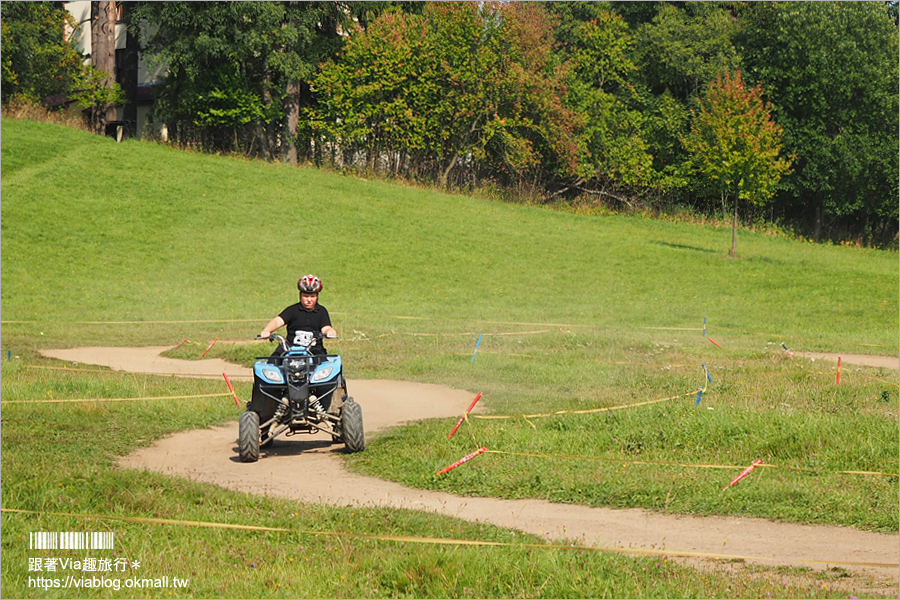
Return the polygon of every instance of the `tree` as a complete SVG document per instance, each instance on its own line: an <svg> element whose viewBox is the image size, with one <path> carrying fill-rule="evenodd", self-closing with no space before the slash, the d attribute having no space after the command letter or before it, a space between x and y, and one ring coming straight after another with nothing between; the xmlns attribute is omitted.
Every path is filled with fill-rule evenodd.
<svg viewBox="0 0 900 600"><path fill-rule="evenodd" d="M747 3L738 40L748 73L763 83L774 106L775 119L785 127L784 144L788 152L797 154L793 173L782 181L779 202L785 215L812 224L814 238L821 239L826 227L838 228L862 238L893 238L897 233L898 161L898 33L895 10L889 4L877 2Z"/></svg>
<svg viewBox="0 0 900 600"><path fill-rule="evenodd" d="M84 58L78 51L72 36L77 26L69 12L50 2L7 2L2 5L2 100L4 104L18 99L33 103L61 106L71 101L88 110L91 129L102 134L110 106L123 102L122 89L113 81L110 74L84 63Z"/></svg>
<svg viewBox="0 0 900 600"><path fill-rule="evenodd" d="M762 98L762 86L758 85L752 89L746 89L739 71L732 75L726 72L724 79L720 73L716 81L710 84L698 110L693 111L691 133L682 140L690 155L688 167L719 187L724 195L733 195L734 201L732 246L728 255L735 256L739 204L741 200L762 206L770 199L781 176L788 172L790 161L779 157L783 129L771 120L771 109Z"/></svg>
<svg viewBox="0 0 900 600"><path fill-rule="evenodd" d="M77 27L70 14L52 2L4 2L0 14L2 26L2 98L4 105L16 96L38 103L48 97L68 92L80 74L82 61L70 34Z"/></svg>
<svg viewBox="0 0 900 600"><path fill-rule="evenodd" d="M484 57L492 68L483 88L489 105L481 107L487 122L484 128L486 162L490 175L505 184L524 184L540 188L556 178L575 174L578 158L577 131L581 123L578 114L567 106L569 64L561 63L553 51L555 22L540 4L520 2L485 5L483 14L493 36L489 36Z"/></svg>
<svg viewBox="0 0 900 600"><path fill-rule="evenodd" d="M153 23L156 28L142 39L146 52L168 68L155 108L158 115L169 124L174 137L184 142L197 141L219 150L240 149L269 158L277 156L295 163L302 135L298 116L304 103L304 85L312 76L318 64L341 45L340 28L349 29L354 9L351 2L143 2L137 7L134 20Z"/></svg>
<svg viewBox="0 0 900 600"><path fill-rule="evenodd" d="M562 34L572 68L569 102L581 116L580 140L583 151L578 170L579 178L571 185L582 192L609 196L625 202L624 198L606 189L624 187L633 191L654 187L660 183L659 174L653 170L653 159L643 134L644 119L640 112L629 107L641 101L630 80L637 66L631 59L631 52L634 41L623 18L603 7L593 7L581 9L591 11L589 20L573 24L570 17ZM564 11L573 10L568 7L559 7Z"/></svg>
<svg viewBox="0 0 900 600"><path fill-rule="evenodd" d="M731 41L738 27L733 2L612 2L613 8L631 24L634 41L629 56L637 66L631 79L640 101L631 103L631 108L643 117L642 132L652 159L653 172L659 173L669 203L688 201L701 210L714 205L704 189L694 186L695 181L682 178L681 166L687 155L680 141L690 127L690 110L710 82L715 80L719 72L740 69L740 56Z"/></svg>
<svg viewBox="0 0 900 600"><path fill-rule="evenodd" d="M366 167L374 171L379 155L390 156L392 171L398 172L401 162L412 160L414 172L424 163L426 155L436 150L427 139L428 115L422 110L431 97L428 91L429 67L424 59L425 21L420 17L411 17L392 10L370 23L365 31L353 36L342 53L335 59L326 63L313 82L313 88L319 103L308 112L314 128L327 133L346 155L351 156L358 150L365 152ZM438 104L430 116L434 117L441 109Z"/></svg>
<svg viewBox="0 0 900 600"><path fill-rule="evenodd" d="M314 125L328 132L342 148L364 147L370 169L376 159L387 156L395 166L405 162L446 186L455 174L487 176L505 182L541 181L548 173L572 172L578 152L573 140L575 116L561 101L566 95L564 67L556 63L552 50L552 30L540 5L527 3L466 3L438 2L425 5L422 15L388 12L371 23L366 31L352 35L340 57L325 64L313 83L320 105L309 113Z"/></svg>
<svg viewBox="0 0 900 600"><path fill-rule="evenodd" d="M738 28L738 21L732 13L730 2L683 2L675 3L659 2L656 16L651 21L636 28L636 62L642 66L641 73L644 82L654 94L659 95L667 90L676 98L687 101L700 95L707 84L716 78L720 71L739 69L741 57L731 41Z"/></svg>
<svg viewBox="0 0 900 600"><path fill-rule="evenodd" d="M95 76L87 79L84 83L86 88L96 90L100 96L91 111L91 123L95 133L103 134L107 123L115 117L114 105L109 101L110 97L104 90L114 90L116 65L115 61L116 45L115 35L116 13L116 1L91 1L91 62L96 72Z"/></svg>
<svg viewBox="0 0 900 600"><path fill-rule="evenodd" d="M109 75L89 65L81 70L75 80L72 87L67 96L86 110L88 124L93 132L101 135L105 134L105 127L114 106L125 102L126 98L120 86L114 82L110 82Z"/></svg>

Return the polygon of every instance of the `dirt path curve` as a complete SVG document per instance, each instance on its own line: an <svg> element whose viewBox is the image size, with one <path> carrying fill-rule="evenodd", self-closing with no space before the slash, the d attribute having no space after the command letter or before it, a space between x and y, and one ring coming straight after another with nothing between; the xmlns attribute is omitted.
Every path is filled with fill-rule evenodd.
<svg viewBox="0 0 900 600"><path fill-rule="evenodd" d="M479 497L460 497L445 493L414 489L391 482L346 472L327 435L279 438L258 463L241 464L236 449L237 424L175 434L120 460L122 467L156 471L250 493L339 506L382 506L431 511L472 521L486 522L541 535L548 539L571 539L590 546L656 550L742 558L748 563L803 566L822 571L836 566L852 573L871 575L879 592L897 592L900 537L839 527L795 525L754 518L676 516L635 509L615 509L556 504L538 500L508 500ZM404 422L437 417L460 416L474 397L472 393L436 385L376 380L350 380L349 391L363 407L367 434ZM141 348L80 348L42 352L46 356L77 363L101 365L122 371L218 378L225 372L234 380L251 380L250 370L219 360L183 361L159 356L167 347Z"/></svg>

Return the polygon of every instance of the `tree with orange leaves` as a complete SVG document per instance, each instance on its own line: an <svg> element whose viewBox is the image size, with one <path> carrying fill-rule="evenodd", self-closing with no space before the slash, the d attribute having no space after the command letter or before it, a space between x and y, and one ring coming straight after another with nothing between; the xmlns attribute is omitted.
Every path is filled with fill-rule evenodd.
<svg viewBox="0 0 900 600"><path fill-rule="evenodd" d="M771 119L771 107L765 102L761 84L748 90L739 71L718 76L709 86L697 109L692 111L691 132L681 140L689 153L687 164L689 171L702 177L719 188L723 196L734 198L732 245L729 255L735 256L739 206L742 200L761 207L770 200L781 177L789 172L791 159L779 156L783 129Z"/></svg>

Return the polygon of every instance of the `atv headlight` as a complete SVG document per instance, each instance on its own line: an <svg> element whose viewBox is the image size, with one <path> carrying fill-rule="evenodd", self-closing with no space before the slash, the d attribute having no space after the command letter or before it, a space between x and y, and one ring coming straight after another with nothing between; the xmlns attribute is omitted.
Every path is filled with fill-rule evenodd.
<svg viewBox="0 0 900 600"><path fill-rule="evenodd" d="M328 379L331 375L333 371L333 367L327 367L319 370L313 375L311 382L317 382Z"/></svg>
<svg viewBox="0 0 900 600"><path fill-rule="evenodd" d="M262 375L267 379L274 382L279 383L284 383L284 379L280 370L272 367L262 368Z"/></svg>

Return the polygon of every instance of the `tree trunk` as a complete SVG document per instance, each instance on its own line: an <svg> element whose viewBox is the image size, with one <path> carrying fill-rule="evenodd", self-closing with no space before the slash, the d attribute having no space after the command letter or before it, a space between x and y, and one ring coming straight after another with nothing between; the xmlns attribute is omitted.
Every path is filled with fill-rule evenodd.
<svg viewBox="0 0 900 600"><path fill-rule="evenodd" d="M736 236L738 224L738 196L736 195L734 203L733 223L732 238L732 244L729 256L736 257Z"/></svg>
<svg viewBox="0 0 900 600"><path fill-rule="evenodd" d="M272 160L274 156L276 146L274 120L260 120L258 129L260 146L260 151L265 160ZM271 73L266 66L264 77L265 83L263 87L262 98L266 116L270 113L270 108L272 103L271 84Z"/></svg>
<svg viewBox="0 0 900 600"><path fill-rule="evenodd" d="M128 101L123 110L123 119L130 136L137 136L137 95L138 91L139 51L138 41L132 30L131 18L134 2L123 2L123 19L126 30L126 46L122 56L122 64L119 66L121 85Z"/></svg>
<svg viewBox="0 0 900 600"><path fill-rule="evenodd" d="M444 188L449 189L449 177L451 172L455 166L457 161L457 157L454 153L454 155L446 167L439 175L439 181L438 179L439 186Z"/></svg>
<svg viewBox="0 0 900 600"><path fill-rule="evenodd" d="M299 122L299 115L301 84L299 80L289 82L287 89L287 95L284 108L285 120L286 144L286 151L284 154L284 161L295 166L298 162L297 137Z"/></svg>
<svg viewBox="0 0 900 600"><path fill-rule="evenodd" d="M115 81L115 56L116 44L115 39L116 5L115 1L91 1L91 59L94 67L105 74L104 86L111 89ZM107 123L115 118L114 107L108 104L100 106L95 106L92 118L94 128L96 133L103 135Z"/></svg>
<svg viewBox="0 0 900 600"><path fill-rule="evenodd" d="M822 235L823 229L823 208L822 203L820 200L816 205L815 219L814 226L814 233L813 237L815 242L817 243L821 242Z"/></svg>

